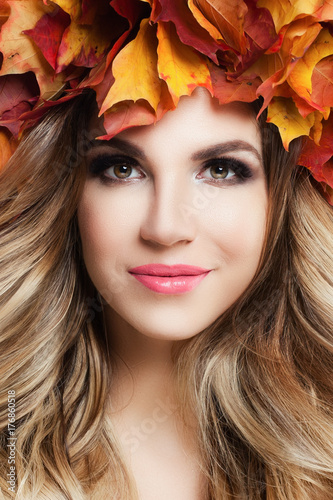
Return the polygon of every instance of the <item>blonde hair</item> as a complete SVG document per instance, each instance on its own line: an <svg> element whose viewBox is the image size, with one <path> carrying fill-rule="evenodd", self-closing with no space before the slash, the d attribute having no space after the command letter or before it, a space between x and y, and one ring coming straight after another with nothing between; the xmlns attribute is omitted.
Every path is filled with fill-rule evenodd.
<svg viewBox="0 0 333 500"><path fill-rule="evenodd" d="M105 416L105 409L112 373L102 321L97 303L92 304L95 294L83 265L76 219L76 209L85 177L84 155L89 143L89 117L94 111L94 97L89 94L59 107L28 135L2 173L0 180L1 276L0 341L0 427L1 431L0 484L4 498L31 499L93 499L96 487L106 476L109 497L125 500L136 498L135 486ZM184 420L190 414L197 415L203 459L202 466L208 480L210 498L217 500L232 498L251 500L330 499L333 492L332 326L331 238L332 210L313 187L307 174L294 168L298 149L289 154L284 151L278 137L270 127L262 126L263 141L270 202L266 240L259 269L250 287L228 311L205 331L179 346L175 359L179 382L179 395L184 401ZM15 390L15 421L17 488L15 493L8 490L7 476L8 470L8 391Z"/></svg>

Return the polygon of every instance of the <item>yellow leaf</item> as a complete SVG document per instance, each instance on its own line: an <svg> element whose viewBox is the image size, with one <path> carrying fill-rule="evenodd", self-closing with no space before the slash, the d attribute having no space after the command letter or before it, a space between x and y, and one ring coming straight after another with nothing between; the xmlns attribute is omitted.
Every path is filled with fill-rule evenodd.
<svg viewBox="0 0 333 500"><path fill-rule="evenodd" d="M159 76L167 83L169 91L172 97L174 103L176 106L181 95L190 95L194 89L199 86L205 87L212 92L212 88L210 74L207 64L203 56L190 47L182 43L179 39L173 23L165 22L158 22L157 36L159 41L158 46L158 66Z"/></svg>
<svg viewBox="0 0 333 500"><path fill-rule="evenodd" d="M333 54L333 39L328 30L322 30L319 34L316 40L310 47L303 57L295 65L287 80L290 85L298 95L314 106L317 107L313 102L311 98L312 88L312 77L314 69L317 63L326 57Z"/></svg>
<svg viewBox="0 0 333 500"><path fill-rule="evenodd" d="M263 7L268 9L272 16L277 33L281 30L282 27L290 23L299 15L313 15L323 5L323 0L259 0L257 3L257 7Z"/></svg>
<svg viewBox="0 0 333 500"><path fill-rule="evenodd" d="M140 29L135 39L129 43L118 53L113 62L112 70L115 81L111 87L102 105L100 113L101 114L118 102L129 100L136 102L140 99L144 99L156 110L160 99L161 89L161 82L158 75L157 68L157 41L154 27L150 25L148 19L144 19L141 23Z"/></svg>
<svg viewBox="0 0 333 500"><path fill-rule="evenodd" d="M63 85L63 79L60 75L55 78L53 69L45 59L40 51L29 37L21 32L33 28L39 19L47 12L52 12L53 6L47 6L37 0L16 1L12 0L7 3L10 5L11 11L8 21L2 27L0 37L0 50L3 54L3 62L0 73L0 77L7 74L21 74L31 71L35 73L40 89L41 97L45 98L58 92Z"/></svg>
<svg viewBox="0 0 333 500"><path fill-rule="evenodd" d="M309 134L311 128L314 124L315 120L314 112L310 114L304 119L299 112L296 106L291 99L287 99L282 97L277 97L273 99L268 107L268 112L267 121L275 124L279 129L283 144L286 150L288 150L290 142L294 139L300 136Z"/></svg>
<svg viewBox="0 0 333 500"><path fill-rule="evenodd" d="M72 22L69 27L65 30L58 54L57 61L58 71L63 71L71 63L79 66L94 67L100 61L110 44L109 29L105 30L105 23L102 24L95 22L92 26L88 25L83 25Z"/></svg>
<svg viewBox="0 0 333 500"><path fill-rule="evenodd" d="M322 121L324 117L323 116L321 112L315 111L314 114L314 123L311 130L311 135L313 138L315 143L319 146L323 128Z"/></svg>

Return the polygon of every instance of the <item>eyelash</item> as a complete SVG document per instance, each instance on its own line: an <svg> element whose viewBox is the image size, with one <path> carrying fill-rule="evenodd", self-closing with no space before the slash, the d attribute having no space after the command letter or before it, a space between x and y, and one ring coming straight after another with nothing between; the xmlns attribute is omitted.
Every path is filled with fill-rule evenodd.
<svg viewBox="0 0 333 500"><path fill-rule="evenodd" d="M202 171L197 178L201 180L205 180L215 184L244 182L245 181L253 176L251 168L244 162L232 157L222 157L220 158L214 158L205 162L202 168ZM106 175L105 171L120 166L130 167L133 169L141 170L139 163L133 158L125 156L104 154L100 154L90 161L89 170L94 177L99 177L103 183L122 184L128 182L135 181L144 178L145 174L141 171L140 176L133 178L125 177L123 179ZM202 174L215 167L222 168L226 168L234 173L231 177L218 179L213 177L206 177Z"/></svg>

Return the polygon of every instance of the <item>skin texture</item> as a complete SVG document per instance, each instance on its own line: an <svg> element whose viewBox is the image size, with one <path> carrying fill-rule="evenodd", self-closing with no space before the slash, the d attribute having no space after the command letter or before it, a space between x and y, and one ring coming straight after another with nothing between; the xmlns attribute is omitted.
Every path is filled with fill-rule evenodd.
<svg viewBox="0 0 333 500"><path fill-rule="evenodd" d="M167 113L155 126L138 127L122 132L110 144L101 142L88 153L86 158L89 171L78 210L78 219L85 263L92 281L106 302L104 314L110 347L119 360L113 370L109 415L129 469L133 474L141 500L204 500L206 483L200 469L200 452L196 445L196 422L184 424L178 410L171 352L175 341L184 340L197 334L219 317L246 289L256 272L263 243L266 222L267 196L265 176L260 157L261 141L255 118L247 105L234 104L222 107L203 89L198 89L189 97L182 97L176 111ZM132 268L150 263L191 265L209 269L209 273L198 286L189 292L180 294L161 294L148 289L127 271ZM223 171L227 178L217 180L211 177L221 156L246 163L252 175L243 180L230 170ZM115 167L124 165L133 169L127 180L114 183L107 179L115 176ZM97 176L96 165L107 169ZM220 146L220 150L207 152L207 148ZM139 154L132 151L133 147L141 149ZM221 147L230 150L221 154ZM228 159L222 165L231 164Z"/></svg>
<svg viewBox="0 0 333 500"><path fill-rule="evenodd" d="M209 325L237 299L249 284L257 268L265 231L267 195L263 168L255 152L247 150L247 145L260 155L261 149L259 132L254 118L245 105L235 104L221 106L205 91L200 89L190 97L182 98L176 110L168 113L155 125L132 128L117 135L114 145L102 142L88 153L88 166L100 156L128 155L128 144L140 148L144 158L133 157L136 165L130 177L115 183L104 182L99 176L88 174L78 213L78 217L85 263L93 283L109 305L107 312L108 322L126 325L149 337L168 340L186 339L198 333ZM212 270L195 289L187 293L166 295L152 291L139 282L127 270L150 263L193 265ZM242 181L230 171L226 179L214 180L208 168L204 171L207 160L193 159L194 155L210 147L241 140L245 142L241 147L224 155L245 162L253 176ZM115 177L110 168L103 173ZM220 156L213 154L208 156L208 160ZM126 145L118 143L118 139L126 141Z"/></svg>

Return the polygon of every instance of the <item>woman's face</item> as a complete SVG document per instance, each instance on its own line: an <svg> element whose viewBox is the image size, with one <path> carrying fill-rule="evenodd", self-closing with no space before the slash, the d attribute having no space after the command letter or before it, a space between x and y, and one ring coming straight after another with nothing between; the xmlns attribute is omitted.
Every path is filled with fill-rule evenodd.
<svg viewBox="0 0 333 500"><path fill-rule="evenodd" d="M233 304L249 285L257 268L263 244L266 219L267 195L265 178L261 157L261 141L257 124L247 105L235 104L220 106L205 90L199 89L192 96L182 98L176 110L168 113L155 125L136 127L122 132L110 141L99 141L89 152L87 158L89 171L78 210L78 218L85 264L91 280L106 302L108 319L150 337L171 340L186 339L198 333L208 326Z"/></svg>

